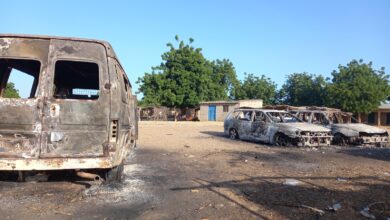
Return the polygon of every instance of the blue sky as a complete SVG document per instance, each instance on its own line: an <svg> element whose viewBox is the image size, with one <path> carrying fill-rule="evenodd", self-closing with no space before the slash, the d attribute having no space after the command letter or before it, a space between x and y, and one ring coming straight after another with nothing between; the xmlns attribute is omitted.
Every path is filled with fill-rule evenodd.
<svg viewBox="0 0 390 220"><path fill-rule="evenodd" d="M174 41L174 37L177 33L182 39L195 38L194 46L203 48L204 55L209 59L228 58L234 63L240 80L244 72L267 75L281 87L287 75L296 72L306 72L328 76L340 64L345 64L353 59L362 59L373 62L375 68L383 67L390 68L390 0L347 0L343 1L329 0L264 1L256 0L232 1L228 0L166 1L151 0L135 1L39 1L0 0L1 11L0 16L0 33L15 33L72 36L107 40L112 44L136 90L138 86L134 82L152 67L161 63L161 54L167 50L166 43ZM23 86L23 78L17 77L15 80Z"/></svg>

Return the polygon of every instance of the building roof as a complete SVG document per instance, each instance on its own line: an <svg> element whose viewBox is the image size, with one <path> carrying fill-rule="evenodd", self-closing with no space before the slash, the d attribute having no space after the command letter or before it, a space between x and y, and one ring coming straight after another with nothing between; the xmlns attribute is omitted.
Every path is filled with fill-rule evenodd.
<svg viewBox="0 0 390 220"><path fill-rule="evenodd" d="M240 102L236 101L206 101L204 102L200 102L200 105L211 104L237 104Z"/></svg>
<svg viewBox="0 0 390 220"><path fill-rule="evenodd" d="M381 104L378 108L379 109L390 109L390 103L385 103Z"/></svg>
<svg viewBox="0 0 390 220"><path fill-rule="evenodd" d="M261 102L264 100L260 99L246 99L244 100L238 100L232 101L226 100L210 101L200 102L200 105L205 104L239 104L241 102L251 101L251 102L255 101L253 102Z"/></svg>

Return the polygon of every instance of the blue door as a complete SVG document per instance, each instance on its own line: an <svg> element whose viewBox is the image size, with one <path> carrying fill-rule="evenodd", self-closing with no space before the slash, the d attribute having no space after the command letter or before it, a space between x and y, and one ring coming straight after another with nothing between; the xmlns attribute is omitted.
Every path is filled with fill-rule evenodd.
<svg viewBox="0 0 390 220"><path fill-rule="evenodd" d="M209 105L208 110L208 121L215 121L216 119L216 106L214 105Z"/></svg>

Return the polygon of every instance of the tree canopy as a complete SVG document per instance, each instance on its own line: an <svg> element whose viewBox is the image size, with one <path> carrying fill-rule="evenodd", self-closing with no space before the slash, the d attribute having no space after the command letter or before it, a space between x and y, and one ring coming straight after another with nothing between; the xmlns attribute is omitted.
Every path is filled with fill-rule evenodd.
<svg viewBox="0 0 390 220"><path fill-rule="evenodd" d="M332 73L332 82L328 87L327 91L328 91L327 95L331 97L328 102L329 105L340 108L346 111L357 113L357 112L364 113L368 113L376 109L380 104L390 96L389 75L386 74L383 66L380 70L373 69L371 62L365 63L361 60L353 60L345 66L339 65L338 70L334 70Z"/></svg>
<svg viewBox="0 0 390 220"><path fill-rule="evenodd" d="M162 62L159 66L152 67L152 73L147 73L136 82L140 85L139 92L143 93L143 98L141 101L143 105L147 105L175 107L186 107L197 106L200 101L207 101L228 99L230 91L237 81L236 74L233 64L227 59L212 61L207 60L202 53L202 49L193 47L192 44L194 41L191 37L188 44L181 40L176 35L175 39L179 45L176 47L171 43L167 44L169 50L162 54Z"/></svg>
<svg viewBox="0 0 390 220"><path fill-rule="evenodd" d="M273 104L276 93L276 89L277 85L269 78L263 75L259 77L251 73L247 75L245 72L245 77L243 81L235 85L233 92L234 99L238 100L239 99L262 99L265 104Z"/></svg>
<svg viewBox="0 0 390 220"><path fill-rule="evenodd" d="M20 98L19 91L15 88L15 84L12 82L8 82L10 83L7 83L3 96L5 98Z"/></svg>
<svg viewBox="0 0 390 220"><path fill-rule="evenodd" d="M282 86L278 93L278 103L296 106L321 106L325 105L326 99L326 89L327 83L324 77L320 75L315 75L305 72L301 73L294 73L288 76L285 82Z"/></svg>
<svg viewBox="0 0 390 220"><path fill-rule="evenodd" d="M325 79L322 75L316 75L305 72L290 74L278 92L277 85L269 78L264 75L245 74L242 81L238 80L233 63L227 59L207 60L202 53L202 49L192 46L194 39L190 38L187 44L175 35L175 44L167 43L168 50L162 54L162 64L153 67L151 71L138 78L139 90L143 95L140 105L176 107L195 107L202 101L252 99L263 99L264 104L286 104L296 106L328 106L340 108L346 111L366 113L373 111L390 96L389 75L385 74L385 69L374 70L371 63L364 63L363 59L359 61L353 60L345 66L339 65L338 70L332 71L332 78ZM7 87L6 96L20 97L14 88L14 84L10 83Z"/></svg>

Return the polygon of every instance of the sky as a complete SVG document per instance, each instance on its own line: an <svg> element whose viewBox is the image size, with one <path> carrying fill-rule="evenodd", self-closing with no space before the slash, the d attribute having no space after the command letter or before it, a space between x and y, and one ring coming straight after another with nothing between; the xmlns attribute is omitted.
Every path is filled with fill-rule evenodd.
<svg viewBox="0 0 390 220"><path fill-rule="evenodd" d="M138 91L137 79L146 72L150 72L152 67L161 64L161 54L168 50L166 43L174 41L175 34L185 40L191 37L195 39L194 46L202 48L204 56L211 60L226 58L233 62L239 79L243 79L245 72L269 77L280 86L285 82L287 75L296 72L306 72L327 76L341 64L345 65L353 59L362 59L367 62L372 60L374 68L385 67L388 74L390 66L390 0L296 0L292 1L232 0L202 0L190 1L178 0L106 1L88 0L80 1L74 0L42 1L0 0L0 33L15 33L79 37L105 40L111 43L133 85L134 91ZM25 89L26 80L18 75L11 79L15 81L21 93L28 93Z"/></svg>

